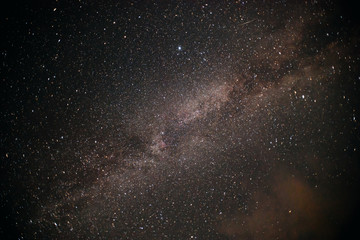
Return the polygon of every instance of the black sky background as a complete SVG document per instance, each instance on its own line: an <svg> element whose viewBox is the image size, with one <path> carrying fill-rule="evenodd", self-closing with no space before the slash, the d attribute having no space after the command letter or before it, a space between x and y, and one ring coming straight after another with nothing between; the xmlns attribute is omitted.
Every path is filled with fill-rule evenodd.
<svg viewBox="0 0 360 240"><path fill-rule="evenodd" d="M1 36L1 212L0 233L3 239L72 238L169 239L188 239L196 234L199 239L267 239L277 235L262 228L272 224L263 220L278 217L286 234L278 236L283 239L319 239L323 236L342 239L358 236L359 216L358 200L359 166L359 19L355 2L338 1L332 2L325 1L302 3L292 1L252 2L160 1L89 2L75 1L14 1L1 8L0 30ZM294 206L306 212L288 225L284 213L294 200L291 194L284 196L288 188L292 188L306 204L309 198L314 205L314 216L295 201ZM183 224L166 226L150 218L161 211L167 212L169 220L178 219ZM126 213L118 221L118 230L112 230L109 215L119 207L124 207ZM294 140L286 141L275 152L265 153L273 139L288 139L295 130ZM286 79L302 78L307 69L318 83L303 81L288 83ZM116 197L130 189L138 199L133 201ZM280 50L262 50L259 38ZM287 45L287 31L302 39ZM149 219L148 225L156 227L141 234L143 219ZM301 32L295 25L298 15L304 19ZM148 195L142 195L148 183L155 185ZM217 91L232 86L229 96ZM209 198L207 189L212 186L218 189ZM190 163L177 161L187 157L195 160ZM307 190L312 185L322 186L321 190ZM209 220L211 227L201 225L203 219ZM301 102L306 96L318 102ZM243 220L249 222L242 228L236 224ZM246 205L250 210L244 214L240 208ZM215 212L225 213L226 217L215 217ZM187 209L191 202L198 210ZM279 51L286 57L274 56ZM242 187L230 183L243 182ZM138 214L137 210L142 207L146 209ZM332 228L328 236L323 232ZM254 184L245 179L256 179ZM272 65L279 61L278 69ZM143 207L151 204L155 209ZM312 162L315 155L320 160ZM200 113L194 112L199 105Z"/></svg>

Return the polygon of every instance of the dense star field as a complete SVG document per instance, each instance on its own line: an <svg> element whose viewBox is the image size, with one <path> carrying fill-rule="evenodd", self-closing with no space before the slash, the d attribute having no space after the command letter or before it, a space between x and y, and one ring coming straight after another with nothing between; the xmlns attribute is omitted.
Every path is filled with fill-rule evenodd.
<svg viewBox="0 0 360 240"><path fill-rule="evenodd" d="M359 194L360 164L359 102L360 73L359 24L353 4L327 1L78 1L38 1L16 2L2 9L0 24L1 39L0 58L1 93L0 239L255 239L345 239L359 235Z"/></svg>

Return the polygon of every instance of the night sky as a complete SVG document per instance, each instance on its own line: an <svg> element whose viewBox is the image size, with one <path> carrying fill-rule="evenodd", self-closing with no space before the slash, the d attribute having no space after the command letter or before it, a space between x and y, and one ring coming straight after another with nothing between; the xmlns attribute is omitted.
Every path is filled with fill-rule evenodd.
<svg viewBox="0 0 360 240"><path fill-rule="evenodd" d="M0 239L301 239L346 239L360 235L359 193L360 179L360 68L360 26L355 5L341 1L165 1L44 1L11 2L9 6L1 6L0 29L1 162L0 167Z"/></svg>

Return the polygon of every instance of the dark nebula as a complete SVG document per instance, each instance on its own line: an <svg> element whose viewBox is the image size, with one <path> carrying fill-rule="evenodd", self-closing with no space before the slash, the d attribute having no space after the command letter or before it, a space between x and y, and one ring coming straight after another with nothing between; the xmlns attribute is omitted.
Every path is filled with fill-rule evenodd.
<svg viewBox="0 0 360 240"><path fill-rule="evenodd" d="M2 6L0 21L1 43L1 140L0 239L308 239L359 239L359 162L360 158L359 101L360 72L359 25L355 4L328 1L58 1L39 1L13 2L8 6Z"/></svg>

